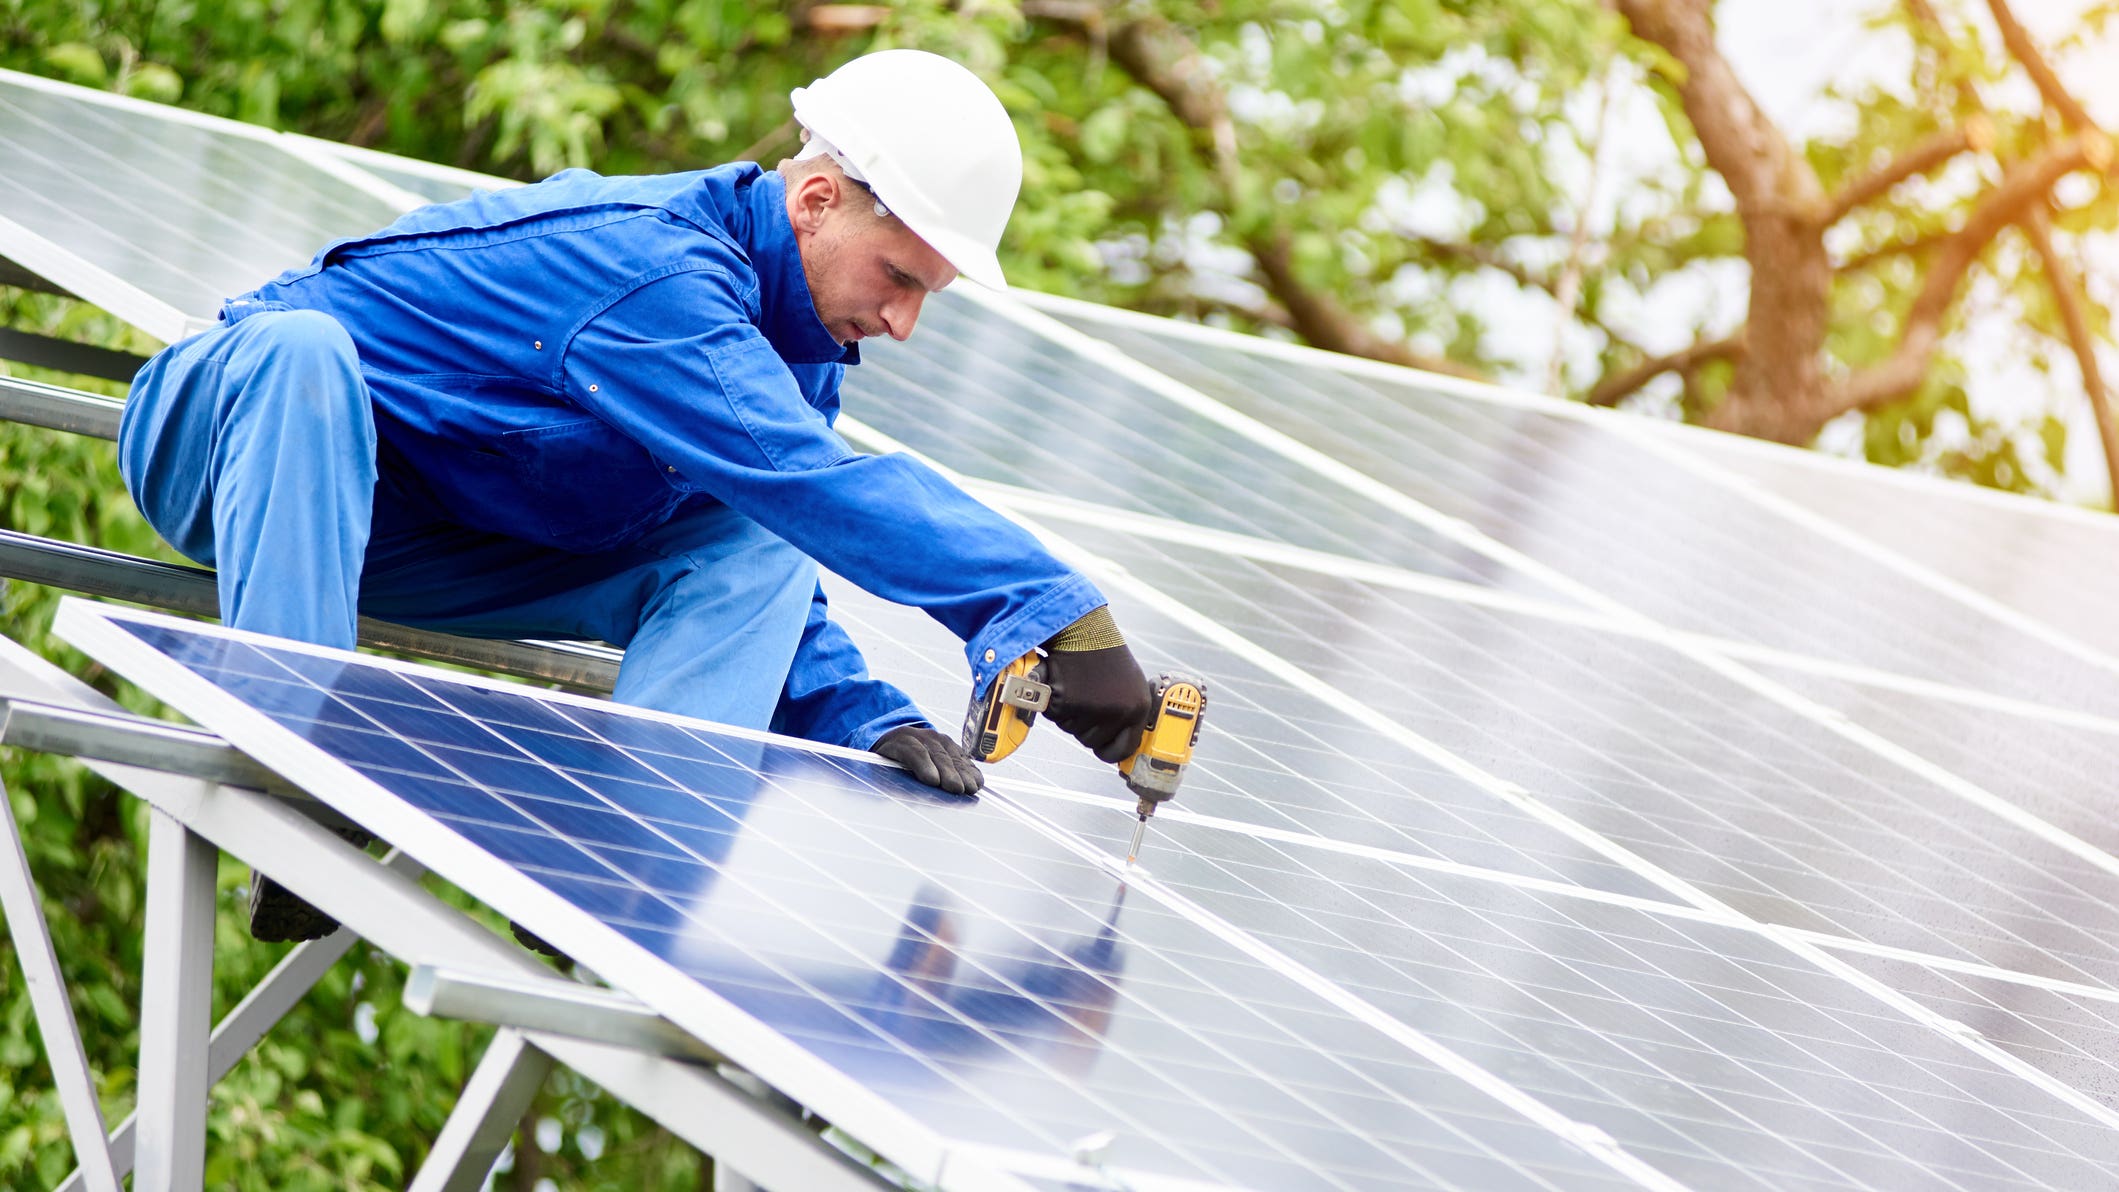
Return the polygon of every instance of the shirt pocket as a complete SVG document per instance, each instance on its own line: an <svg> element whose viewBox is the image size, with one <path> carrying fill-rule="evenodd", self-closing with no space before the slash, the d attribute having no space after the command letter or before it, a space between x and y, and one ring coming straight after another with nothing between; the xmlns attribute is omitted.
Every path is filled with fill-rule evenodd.
<svg viewBox="0 0 2119 1192"><path fill-rule="evenodd" d="M525 511L536 521L517 532L561 549L584 553L618 547L666 521L684 497L643 447L598 418L590 418L508 432L501 436L501 449L513 466L533 508Z"/></svg>

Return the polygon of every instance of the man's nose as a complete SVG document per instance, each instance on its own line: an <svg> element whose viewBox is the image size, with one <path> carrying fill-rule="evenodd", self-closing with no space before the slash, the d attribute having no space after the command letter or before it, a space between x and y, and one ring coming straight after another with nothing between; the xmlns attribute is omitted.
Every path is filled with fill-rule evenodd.
<svg viewBox="0 0 2119 1192"><path fill-rule="evenodd" d="M903 292L885 304L880 313L887 332L891 337L901 342L909 338L917 322L926 295L922 292Z"/></svg>

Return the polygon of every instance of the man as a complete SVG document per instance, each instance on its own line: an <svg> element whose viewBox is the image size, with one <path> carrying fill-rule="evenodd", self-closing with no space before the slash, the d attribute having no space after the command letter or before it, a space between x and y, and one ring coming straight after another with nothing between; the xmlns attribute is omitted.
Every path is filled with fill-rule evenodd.
<svg viewBox="0 0 2119 1192"><path fill-rule="evenodd" d="M1150 707L1149 687L1094 587L1017 528L910 458L857 455L832 431L843 373L868 335L910 336L926 296L962 276L1003 286L995 250L1021 183L1020 145L998 99L970 72L930 53L888 50L855 61L792 96L807 148L772 173L746 162L691 174L617 179L571 170L537 185L416 210L376 234L328 245L311 263L225 305L219 327L160 352L135 378L120 434L120 469L148 521L185 555L217 568L222 618L233 626L350 649L357 613L469 635L598 638L627 648L614 696L618 701L875 751L940 789L969 794L983 782L973 762L896 688L871 678L853 642L826 616L819 563L885 598L923 608L964 639L976 689L1032 647L1045 647L1054 695L1049 718L1109 762L1131 753ZM251 911L258 938L315 938L337 925L262 878Z"/></svg>

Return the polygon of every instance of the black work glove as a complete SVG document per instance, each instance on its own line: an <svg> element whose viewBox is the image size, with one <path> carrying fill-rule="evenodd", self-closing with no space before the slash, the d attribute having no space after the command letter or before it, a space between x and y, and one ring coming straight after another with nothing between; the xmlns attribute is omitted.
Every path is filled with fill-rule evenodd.
<svg viewBox="0 0 2119 1192"><path fill-rule="evenodd" d="M1154 690L1112 622L1107 606L1098 608L1046 643L1045 678L1051 689L1051 700L1045 716L1104 761L1116 765L1136 751L1152 710Z"/></svg>
<svg viewBox="0 0 2119 1192"><path fill-rule="evenodd" d="M957 741L927 726L907 725L889 731L871 747L872 751L899 764L918 781L956 795L973 795L983 787L983 774L970 756Z"/></svg>

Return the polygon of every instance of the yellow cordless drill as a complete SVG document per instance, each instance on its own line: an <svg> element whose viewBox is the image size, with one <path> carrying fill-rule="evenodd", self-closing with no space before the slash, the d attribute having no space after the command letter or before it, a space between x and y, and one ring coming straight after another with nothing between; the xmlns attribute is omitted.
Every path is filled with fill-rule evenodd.
<svg viewBox="0 0 2119 1192"><path fill-rule="evenodd" d="M1130 791L1138 797L1138 820L1127 859L1129 864L1137 858L1149 818L1160 804L1175 796L1199 736L1207 704L1205 684L1189 675L1164 673L1154 681L1154 705L1137 751L1117 765ZM1005 668L989 687L985 697L972 699L963 725L962 744L980 763L1001 761L1020 746L1038 717L1050 705L1051 687L1045 682L1041 656L1033 650Z"/></svg>

